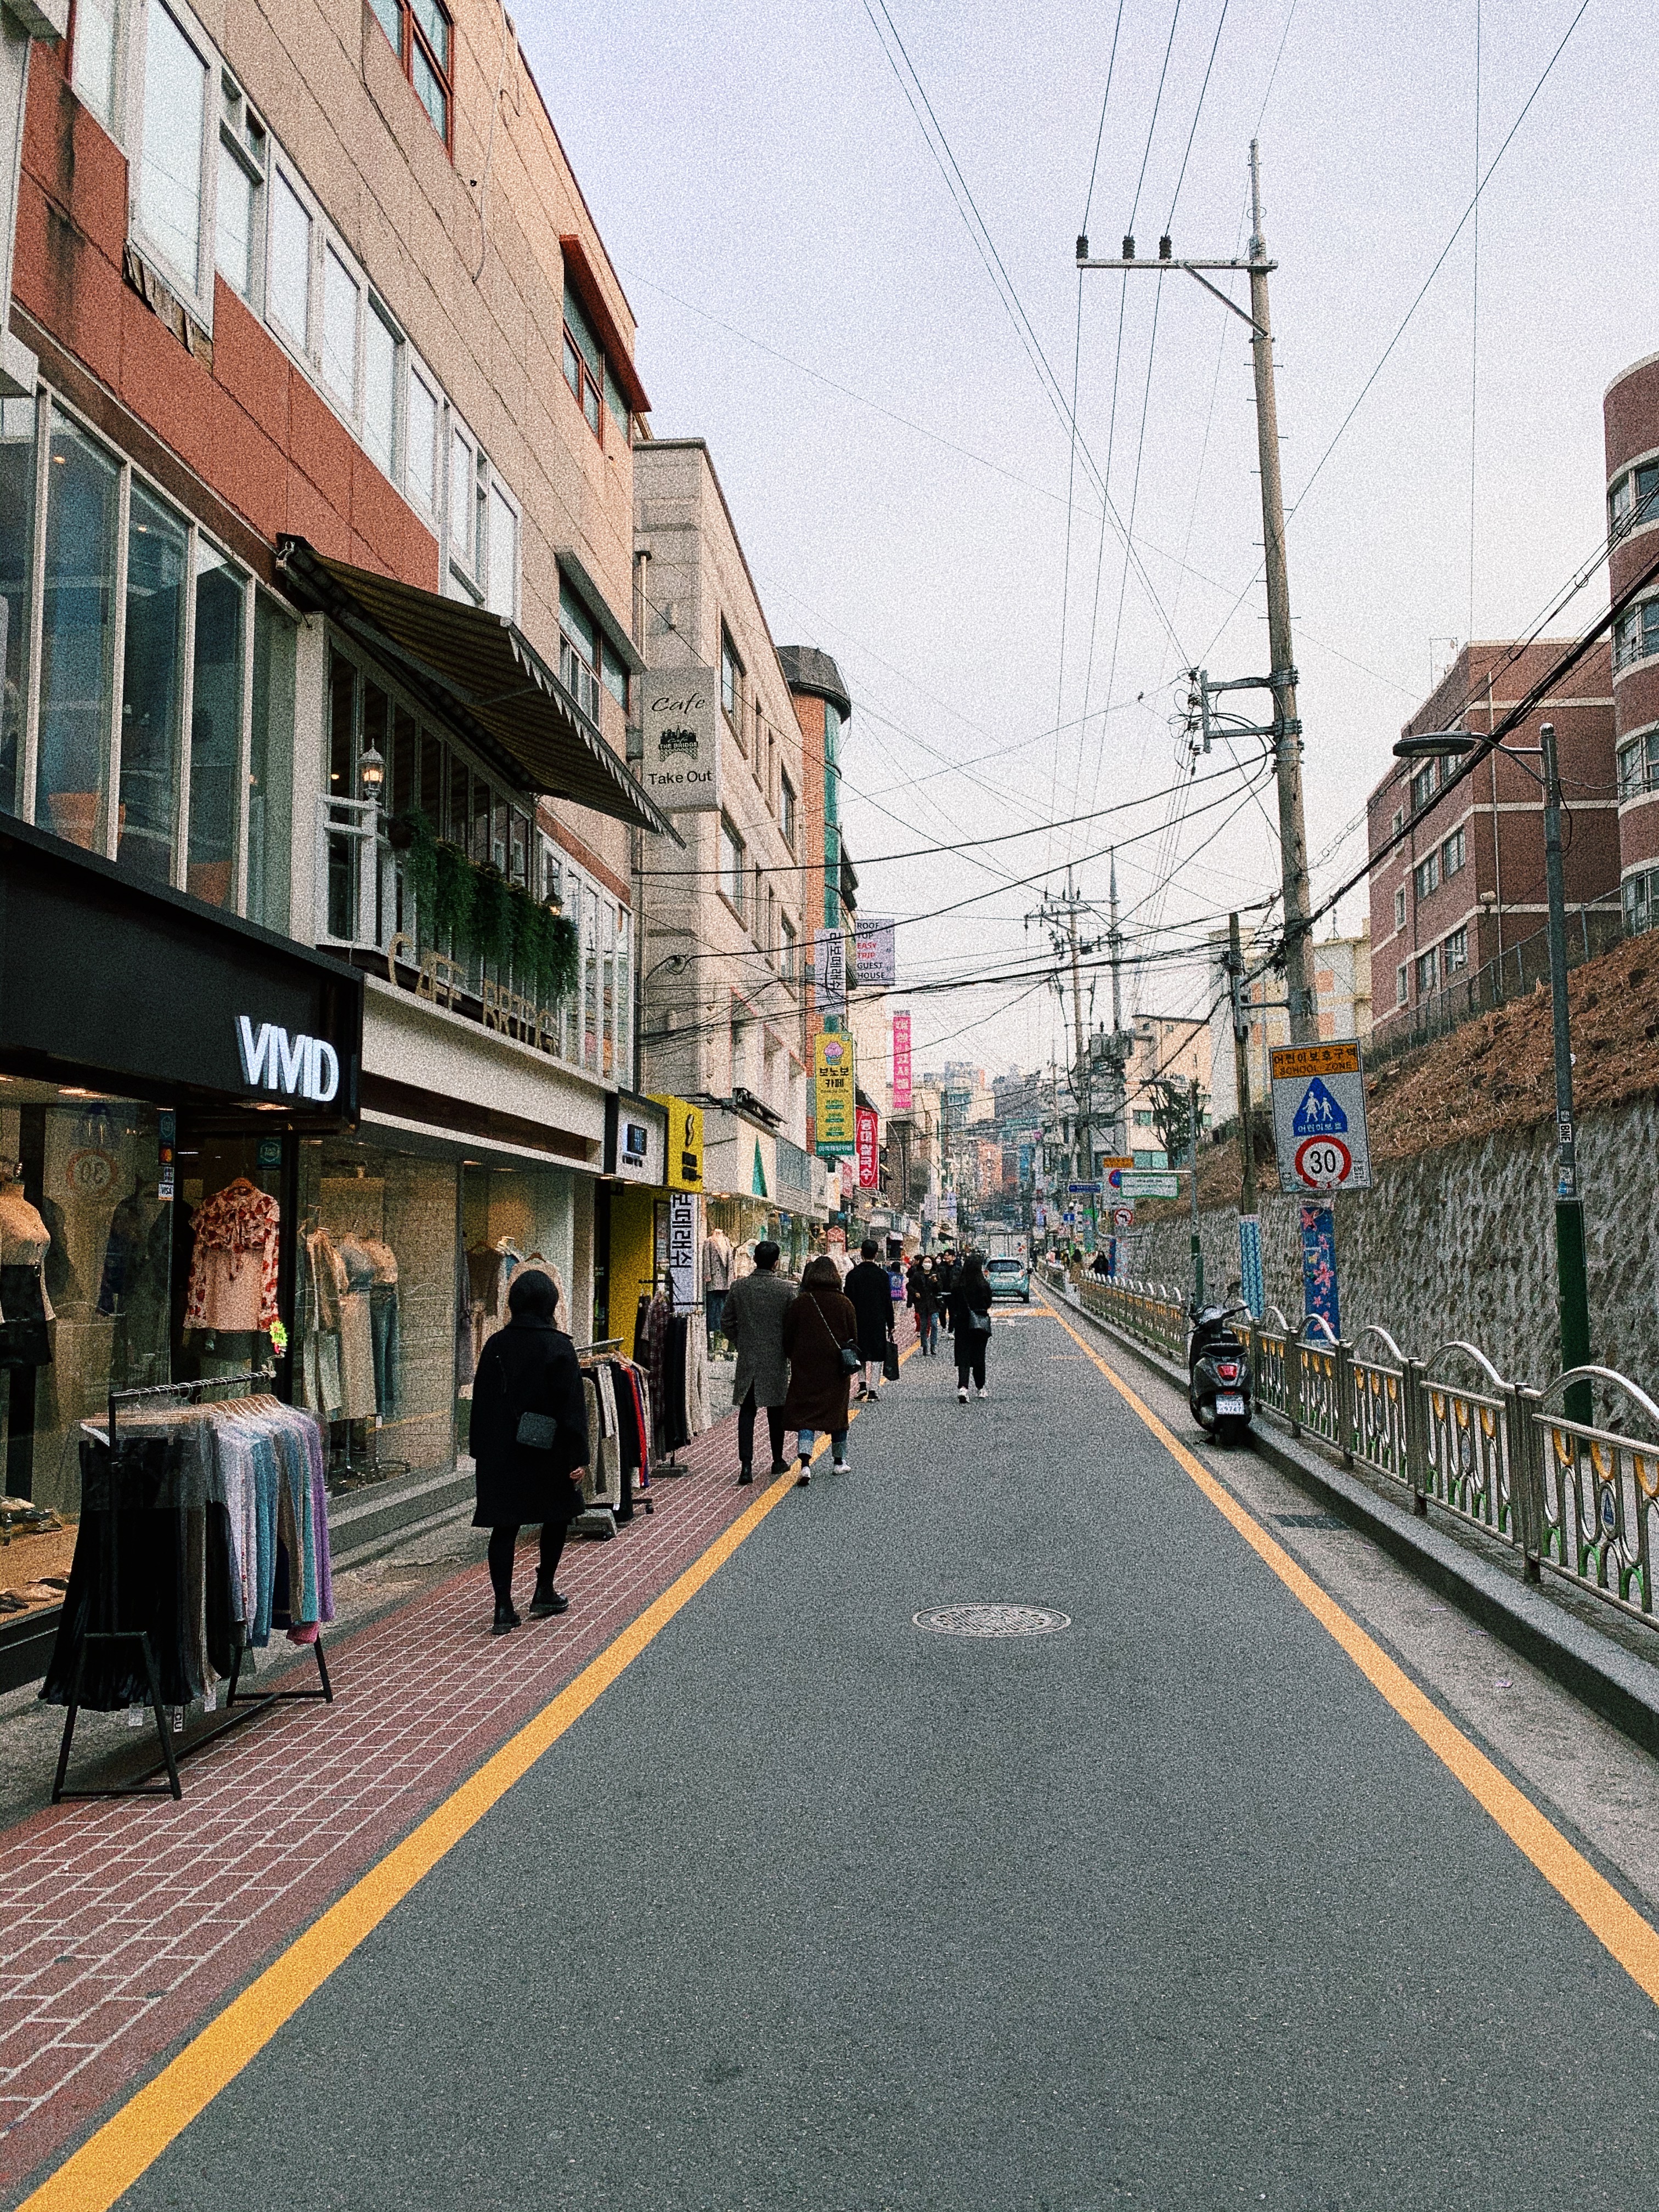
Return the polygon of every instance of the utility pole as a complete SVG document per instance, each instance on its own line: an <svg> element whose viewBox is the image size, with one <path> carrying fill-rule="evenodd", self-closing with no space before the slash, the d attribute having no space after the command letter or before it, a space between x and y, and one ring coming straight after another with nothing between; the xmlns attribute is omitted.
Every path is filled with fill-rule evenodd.
<svg viewBox="0 0 1659 2212"><path fill-rule="evenodd" d="M1251 327L1262 510L1271 666L1268 677L1201 687L1207 744L1209 692L1251 687L1270 690L1273 701L1273 721L1264 729L1233 732L1271 738L1279 797L1285 961L1292 1042L1317 1042L1318 1024L1310 937L1311 908L1301 779L1301 724L1297 714L1297 674L1293 657L1267 277L1277 264L1267 259L1261 220L1259 149L1254 139L1250 149L1252 228L1248 259L1175 259L1170 236L1161 238L1157 260L1136 258L1134 237L1126 234L1121 259L1091 259L1087 235L1077 237L1077 264L1080 270L1187 273ZM1206 272L1248 272L1252 305L1248 314Z"/></svg>
<svg viewBox="0 0 1659 2212"><path fill-rule="evenodd" d="M1243 967L1239 917L1236 912L1230 915L1227 961L1235 1042L1236 1087L1241 1148L1242 1188L1239 1224L1242 1297L1254 1316L1260 1318L1266 1306L1261 1255L1259 1204L1255 1171L1249 1054L1249 1015L1242 983Z"/></svg>
<svg viewBox="0 0 1659 2212"><path fill-rule="evenodd" d="M1560 1354L1563 1372L1589 1364L1590 1352L1587 1273L1583 1200L1578 1184L1567 982L1565 886L1561 833L1561 796L1555 727L1547 721L1540 731L1542 775L1557 1133L1556 1232ZM1589 1382L1571 1384L1563 1397L1567 1418L1589 1424L1593 1416L1592 1392Z"/></svg>
<svg viewBox="0 0 1659 2212"><path fill-rule="evenodd" d="M1194 1281L1194 1315L1203 1308L1205 1294L1204 1271L1198 1193L1200 1094L1195 1076L1189 1076L1189 1136L1191 1166L1191 1251Z"/></svg>
<svg viewBox="0 0 1659 2212"><path fill-rule="evenodd" d="M1298 718L1291 623L1284 511L1265 241L1262 231L1258 143L1253 138L1250 149L1252 234L1249 246L1252 338L1258 433L1281 852L1285 965L1291 1042L1300 1044L1318 1042L1317 1011L1313 987L1310 892L1301 773L1301 725Z"/></svg>
<svg viewBox="0 0 1659 2212"><path fill-rule="evenodd" d="M1127 1087L1123 1036L1121 975L1122 939L1119 926L1119 906L1115 848L1110 854L1109 946L1111 974L1113 1043L1110 1061L1114 1079L1112 1099L1114 1152L1120 1158L1128 1152L1127 1118Z"/></svg>

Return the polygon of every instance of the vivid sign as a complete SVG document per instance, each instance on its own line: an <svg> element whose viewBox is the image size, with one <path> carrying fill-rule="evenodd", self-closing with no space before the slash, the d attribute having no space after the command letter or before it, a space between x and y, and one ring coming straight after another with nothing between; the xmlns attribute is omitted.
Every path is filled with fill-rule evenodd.
<svg viewBox="0 0 1659 2212"><path fill-rule="evenodd" d="M249 1089L277 1092L319 1104L330 1103L338 1093L340 1071L337 1053L325 1040L303 1035L294 1036L284 1029L266 1021L256 1030L250 1017L237 1016L238 1051L244 1080Z"/></svg>

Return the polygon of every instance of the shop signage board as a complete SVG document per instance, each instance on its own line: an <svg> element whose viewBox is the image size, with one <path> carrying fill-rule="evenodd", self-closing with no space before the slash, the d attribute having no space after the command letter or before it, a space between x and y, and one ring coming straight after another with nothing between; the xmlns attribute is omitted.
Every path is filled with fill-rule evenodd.
<svg viewBox="0 0 1659 2212"><path fill-rule="evenodd" d="M856 1152L855 1052L850 1037L836 1033L821 1032L814 1042L816 1150L824 1158L851 1158Z"/></svg>
<svg viewBox="0 0 1659 2212"><path fill-rule="evenodd" d="M696 1200L690 1194L672 1194L668 1201L668 1243L667 1266L673 1303L678 1310L694 1308L698 1301L696 1278Z"/></svg>
<svg viewBox="0 0 1659 2212"><path fill-rule="evenodd" d="M913 1109L912 1035L912 1018L908 1010L894 1013L892 1023L892 1111L896 1115L910 1113Z"/></svg>
<svg viewBox="0 0 1659 2212"><path fill-rule="evenodd" d="M825 928L816 932L813 975L817 988L818 1010L827 1018L840 1019L846 1011L846 942L841 930Z"/></svg>
<svg viewBox="0 0 1659 2212"><path fill-rule="evenodd" d="M1275 1048L1269 1054L1273 1127L1281 1191L1306 1197L1370 1188L1362 1055L1357 1040Z"/></svg>
<svg viewBox="0 0 1659 2212"><path fill-rule="evenodd" d="M879 1168L878 1115L875 1109L860 1105L856 1109L856 1152L860 1190L870 1191L878 1188Z"/></svg>
<svg viewBox="0 0 1659 2212"><path fill-rule="evenodd" d="M607 1098L604 1171L619 1180L644 1187L665 1188L668 1119L665 1109L659 1103L623 1091Z"/></svg>
<svg viewBox="0 0 1659 2212"><path fill-rule="evenodd" d="M238 1014L236 1028L238 1054L245 1083L248 1090L262 1090L321 1104L331 1103L338 1093L340 1074L338 1054L328 1040L303 1034L296 1035L268 1020L256 1027L250 1015Z"/></svg>
<svg viewBox="0 0 1659 2212"><path fill-rule="evenodd" d="M859 988L895 988L896 980L896 922L893 917L866 915L856 920L854 943L854 981Z"/></svg>
<svg viewBox="0 0 1659 2212"><path fill-rule="evenodd" d="M701 1191L703 1186L704 1162L703 1115L702 1109L671 1094L652 1094L652 1102L665 1108L667 1118L665 1185L671 1190Z"/></svg>
<svg viewBox="0 0 1659 2212"><path fill-rule="evenodd" d="M639 778L650 797L667 814L718 810L721 802L719 727L719 673L714 670L695 666L652 673L641 680L642 753Z"/></svg>
<svg viewBox="0 0 1659 2212"><path fill-rule="evenodd" d="M1099 1181L1070 1181L1067 1185L1068 1193L1073 1195L1100 1195L1103 1191L1103 1183Z"/></svg>

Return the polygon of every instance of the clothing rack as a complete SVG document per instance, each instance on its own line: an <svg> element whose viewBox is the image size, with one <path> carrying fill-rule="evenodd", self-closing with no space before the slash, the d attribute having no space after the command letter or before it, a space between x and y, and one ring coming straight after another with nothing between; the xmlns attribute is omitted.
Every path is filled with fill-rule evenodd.
<svg viewBox="0 0 1659 2212"><path fill-rule="evenodd" d="M582 1533L615 1535L618 1520L625 1526L632 1518L635 1501L632 1469L623 1468L622 1504L614 1514L609 1507L589 1509L595 1515L602 1512L610 1525L605 1530L590 1529ZM625 1339L611 1336L576 1348L579 1364L591 1360L596 1364L608 1364L612 1358L620 1358L624 1364L635 1364L623 1351ZM641 1440L641 1492L639 1499L647 1516L654 1513L654 1502L648 1493L650 1443L648 1436ZM577 1525L588 1516L577 1516Z"/></svg>
<svg viewBox="0 0 1659 2212"><path fill-rule="evenodd" d="M665 1269L653 1271L653 1298L660 1292L665 1298L671 1319L682 1310L691 1312L694 1308L680 1309L677 1304L672 1271ZM652 1465L648 1472L653 1480L659 1476L675 1478L683 1476L691 1471L680 1464L678 1458L679 1445L676 1444L672 1449L668 1457Z"/></svg>
<svg viewBox="0 0 1659 2212"><path fill-rule="evenodd" d="M313 1644L320 1684L317 1689L261 1692L253 1697L237 1697L245 1644L238 1637L223 1717L175 1753L171 1738L183 1728L183 1707L179 1709L171 1731L160 1696L160 1683L149 1634L146 1629L84 1629L78 1646L52 1796L54 1803L67 1800L169 1796L176 1801L183 1797L178 1762L281 1701L334 1701L319 1627ZM161 1759L130 1783L104 1788L70 1789L65 1786L88 1647L93 1643L137 1644L142 1651ZM237 1374L200 1377L191 1381L109 1390L106 1443L109 1454L111 1490L109 1542L110 1616L119 1620L119 1510L116 1502L117 1420L119 1407L166 1397L195 1406L207 1391L273 1383L276 1372L273 1364ZM92 1424L82 1425L95 1439L99 1432ZM167 1778L165 1787L155 1786L163 1771Z"/></svg>

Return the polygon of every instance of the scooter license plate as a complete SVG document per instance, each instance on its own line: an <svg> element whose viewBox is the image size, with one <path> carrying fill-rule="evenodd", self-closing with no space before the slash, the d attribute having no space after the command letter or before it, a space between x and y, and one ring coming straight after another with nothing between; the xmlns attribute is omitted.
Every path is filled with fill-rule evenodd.
<svg viewBox="0 0 1659 2212"><path fill-rule="evenodd" d="M1245 1410L1245 1403L1243 1395L1217 1395L1214 1403L1214 1410L1218 1416L1243 1416Z"/></svg>

